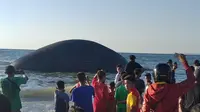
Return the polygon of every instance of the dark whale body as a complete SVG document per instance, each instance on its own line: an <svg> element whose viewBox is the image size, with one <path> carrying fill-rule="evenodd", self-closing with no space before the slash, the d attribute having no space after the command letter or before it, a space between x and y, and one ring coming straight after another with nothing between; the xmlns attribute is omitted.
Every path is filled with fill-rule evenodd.
<svg viewBox="0 0 200 112"><path fill-rule="evenodd" d="M55 43L39 49L25 56L18 59L14 62L11 64L14 65L16 69L21 69L34 71L45 72L89 72L93 73L97 71L100 68L105 70L108 72L113 73L117 72L115 68L117 64L121 64L123 65L127 64L127 61L121 55L110 49L104 46L94 42L85 40L65 40L67 41L63 41Z"/></svg>

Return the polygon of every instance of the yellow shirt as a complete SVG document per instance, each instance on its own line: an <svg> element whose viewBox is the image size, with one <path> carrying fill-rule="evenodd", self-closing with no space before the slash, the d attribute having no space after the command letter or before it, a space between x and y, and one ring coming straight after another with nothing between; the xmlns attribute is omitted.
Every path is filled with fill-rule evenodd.
<svg viewBox="0 0 200 112"><path fill-rule="evenodd" d="M133 92L130 92L127 97L126 103L127 107L127 112L131 112L132 109L136 110L136 112L140 111L139 110L139 108L140 102L139 104L140 100L140 95L138 91L136 90L137 91L133 90Z"/></svg>

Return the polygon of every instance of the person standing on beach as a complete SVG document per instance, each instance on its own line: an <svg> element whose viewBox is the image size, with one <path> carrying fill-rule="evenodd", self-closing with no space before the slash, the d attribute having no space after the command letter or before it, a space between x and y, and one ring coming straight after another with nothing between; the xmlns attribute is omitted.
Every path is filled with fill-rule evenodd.
<svg viewBox="0 0 200 112"><path fill-rule="evenodd" d="M142 97L142 93L144 92L145 88L145 82L141 79L140 78L142 73L141 69L136 68L134 72L135 76L135 86L138 91Z"/></svg>
<svg viewBox="0 0 200 112"><path fill-rule="evenodd" d="M170 58L167 63L171 68L172 70L173 66L173 62Z"/></svg>
<svg viewBox="0 0 200 112"><path fill-rule="evenodd" d="M151 79L152 81L151 77L151 74L150 73L146 73L145 76L146 85L145 92L152 83Z"/></svg>
<svg viewBox="0 0 200 112"><path fill-rule="evenodd" d="M93 112L92 97L95 96L94 92L94 88L92 86L88 86L86 83L86 77L85 73L81 72L80 71L77 75L77 77L80 83L80 87L76 88L72 91L71 101L74 102L74 107L79 107L83 109L84 111L85 112Z"/></svg>
<svg viewBox="0 0 200 112"><path fill-rule="evenodd" d="M114 79L115 84L118 84L119 83L121 79L121 75L123 71L123 66L121 65L117 65L116 67L117 73L115 77L115 81Z"/></svg>
<svg viewBox="0 0 200 112"><path fill-rule="evenodd" d="M99 70L95 76L94 77L92 81L92 86L93 86L95 91L95 95L93 104L94 112L109 112L109 94L108 87L105 83L106 78L106 74L103 70Z"/></svg>
<svg viewBox="0 0 200 112"><path fill-rule="evenodd" d="M9 65L8 67L7 65L5 72L8 76L7 78L2 79L1 84L3 94L8 98L11 103L11 108L12 112L20 112L20 110L22 107L21 100L19 94L21 90L20 87L21 84L26 84L28 80L28 77L25 75L22 76L24 77L15 77L15 73L16 71L14 67L14 66Z"/></svg>
<svg viewBox="0 0 200 112"><path fill-rule="evenodd" d="M130 57L130 62L126 65L125 69L125 73L126 72L129 74L133 74L131 75L136 76L134 74L134 70L137 68L142 69L143 72L145 70L143 68L139 63L135 62L136 57L134 55L130 55L129 59Z"/></svg>
<svg viewBox="0 0 200 112"><path fill-rule="evenodd" d="M116 102L114 97L115 93L115 83L113 82L112 81L109 85L109 93L110 107L109 112L116 112Z"/></svg>
<svg viewBox="0 0 200 112"><path fill-rule="evenodd" d="M199 68L195 70L194 73L196 79L194 88L193 88L183 96L182 102L183 106L182 104L184 112L190 112L191 108L199 103L200 103L200 68Z"/></svg>
<svg viewBox="0 0 200 112"><path fill-rule="evenodd" d="M68 112L69 110L69 97L67 93L65 93L65 83L62 81L58 81L57 83L57 87L55 93L55 112Z"/></svg>
<svg viewBox="0 0 200 112"><path fill-rule="evenodd" d="M126 101L126 105L127 109L126 107L126 112L140 112L141 101L141 97L139 92L138 91L135 86L135 77L134 77L131 75L127 75L124 79L125 88L127 89L128 93L128 95Z"/></svg>
<svg viewBox="0 0 200 112"><path fill-rule="evenodd" d="M178 66L176 62L174 62L172 69L171 84L172 82L172 84L176 83L175 73L177 68L178 68Z"/></svg>
<svg viewBox="0 0 200 112"><path fill-rule="evenodd" d="M124 77L128 76L127 75L127 73L123 73L121 76L121 79L122 83L123 84L119 85L120 86L116 88L115 94L115 98L117 105L117 112L126 112L126 101L128 93L128 92L125 87L124 84Z"/></svg>
<svg viewBox="0 0 200 112"><path fill-rule="evenodd" d="M80 87L81 85L80 81L79 81L70 89L70 93L72 93L72 91L76 88ZM90 87L90 83L89 78L90 77L86 76L86 83L85 81L86 84L84 85L89 85Z"/></svg>
<svg viewBox="0 0 200 112"><path fill-rule="evenodd" d="M195 60L194 62L194 66L196 70L197 69L200 68L200 64L199 60Z"/></svg>
<svg viewBox="0 0 200 112"><path fill-rule="evenodd" d="M176 83L175 74L175 72L178 67L176 62L175 61L173 65L173 62L170 58L167 63L170 67L172 71L171 76L171 81L169 81L173 84Z"/></svg>
<svg viewBox="0 0 200 112"><path fill-rule="evenodd" d="M193 86L194 87L195 78L193 74L193 72L191 68L188 64L187 60L184 54L176 54L178 59L179 59L186 71L187 77L187 79L179 83L175 84L170 84L171 77L172 71L169 65L168 65L164 63L159 64L155 67L153 75L155 83L151 84L145 93L144 98L144 102L141 111L144 112L148 112L152 111L159 112L178 112L178 110L179 104L178 106L179 97L180 97L190 90Z"/></svg>

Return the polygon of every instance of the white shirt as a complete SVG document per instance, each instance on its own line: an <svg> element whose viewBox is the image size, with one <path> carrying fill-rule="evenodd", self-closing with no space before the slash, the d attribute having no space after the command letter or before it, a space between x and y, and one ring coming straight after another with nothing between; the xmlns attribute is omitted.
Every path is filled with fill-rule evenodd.
<svg viewBox="0 0 200 112"><path fill-rule="evenodd" d="M118 73L117 73L115 77L115 80L114 81L116 85L119 81L121 75Z"/></svg>

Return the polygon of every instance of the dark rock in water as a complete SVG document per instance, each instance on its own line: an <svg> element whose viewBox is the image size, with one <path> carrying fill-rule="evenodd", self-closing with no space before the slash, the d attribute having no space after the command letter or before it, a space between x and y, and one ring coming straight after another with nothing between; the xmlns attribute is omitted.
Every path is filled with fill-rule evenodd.
<svg viewBox="0 0 200 112"><path fill-rule="evenodd" d="M97 71L97 69L101 68L108 72L113 73L117 72L116 71L116 65L119 64L125 65L128 62L121 55L110 49L104 46L94 42L85 40L65 40L67 41L63 41L55 43L39 49L19 59L12 63L12 65L14 65L16 69L20 69L27 70L43 72L81 72L79 71L85 72L89 72L93 73Z"/></svg>

